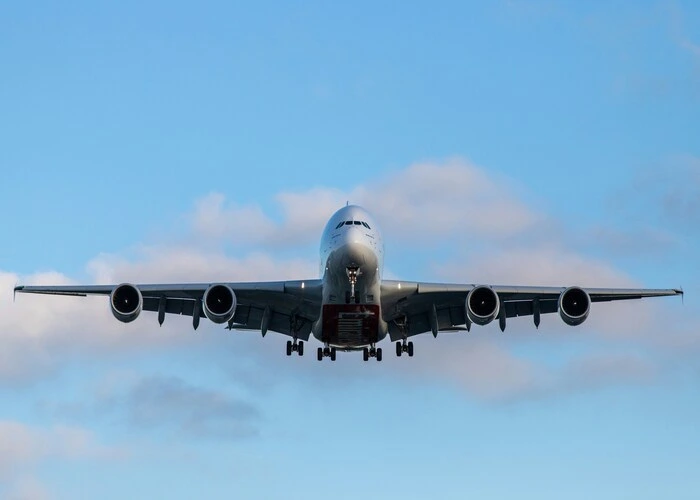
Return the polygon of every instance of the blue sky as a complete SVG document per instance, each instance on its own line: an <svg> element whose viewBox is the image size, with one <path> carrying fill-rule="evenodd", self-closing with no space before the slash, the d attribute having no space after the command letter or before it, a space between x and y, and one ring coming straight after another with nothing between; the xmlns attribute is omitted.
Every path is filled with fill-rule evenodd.
<svg viewBox="0 0 700 500"><path fill-rule="evenodd" d="M427 498L697 498L700 494L699 277L700 221L700 10L694 2L510 2L327 3L232 5L226 2L8 3L0 5L0 173L0 205L4 240L0 248L0 495L4 498L302 498ZM367 206L380 221L386 238L386 274L405 279L516 284L685 287L686 299L596 305L588 321L574 330L548 315L537 332L529 319L510 320L505 335L492 325L473 332L416 338L416 356L366 364L356 355L341 356L335 364L285 356L282 336L227 332L204 322L195 335L186 318L168 318L161 329L148 312L128 326L114 321L105 300L21 296L11 301L14 283L259 280L316 277L319 235L327 218L347 200Z"/></svg>

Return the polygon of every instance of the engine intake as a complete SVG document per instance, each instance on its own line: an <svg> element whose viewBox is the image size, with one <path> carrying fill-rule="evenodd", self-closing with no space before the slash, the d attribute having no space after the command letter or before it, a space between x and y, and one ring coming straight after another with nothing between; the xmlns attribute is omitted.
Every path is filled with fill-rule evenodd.
<svg viewBox="0 0 700 500"><path fill-rule="evenodd" d="M562 320L567 324L571 326L577 326L584 322L587 318L590 311L590 307L591 301L590 297L586 291L579 287L569 287L561 293L558 303L559 313Z"/></svg>
<svg viewBox="0 0 700 500"><path fill-rule="evenodd" d="M133 285L125 283L114 288L110 296L110 304L112 312L116 319L124 323L128 323L136 319L142 311L143 303L143 298L139 289Z"/></svg>
<svg viewBox="0 0 700 500"><path fill-rule="evenodd" d="M477 286L470 291L466 300L466 313L468 318L471 322L481 326L488 324L498 316L500 309L500 301L498 295L492 288L485 286Z"/></svg>
<svg viewBox="0 0 700 500"><path fill-rule="evenodd" d="M215 284L210 286L206 291L203 298L203 309L207 318L213 322L219 324L227 322L234 316L237 303L235 294L231 288L227 285L219 284Z"/></svg>

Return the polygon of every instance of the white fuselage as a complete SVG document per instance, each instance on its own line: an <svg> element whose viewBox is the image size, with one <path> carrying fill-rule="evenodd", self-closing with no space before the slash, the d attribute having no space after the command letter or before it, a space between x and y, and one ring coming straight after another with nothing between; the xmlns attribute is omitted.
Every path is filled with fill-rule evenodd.
<svg viewBox="0 0 700 500"><path fill-rule="evenodd" d="M384 245L378 225L372 216L360 206L349 205L340 209L331 217L324 230L321 241L320 256L320 275L323 282L323 302L321 319L314 325L313 333L316 338L331 345L351 349L377 342L386 336L387 327L381 316L381 303L380 288L384 251ZM353 288L349 273L356 269L358 274ZM363 322L365 316L370 319Z"/></svg>

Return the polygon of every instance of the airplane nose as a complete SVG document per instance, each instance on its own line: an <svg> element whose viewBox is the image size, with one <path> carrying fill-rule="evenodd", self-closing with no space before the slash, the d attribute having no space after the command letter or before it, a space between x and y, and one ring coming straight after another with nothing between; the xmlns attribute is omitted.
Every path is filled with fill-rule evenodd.
<svg viewBox="0 0 700 500"><path fill-rule="evenodd" d="M362 266L367 264L368 252L372 251L366 241L365 233L359 228L351 227L344 232L341 243L346 260L345 265L349 265L353 264Z"/></svg>

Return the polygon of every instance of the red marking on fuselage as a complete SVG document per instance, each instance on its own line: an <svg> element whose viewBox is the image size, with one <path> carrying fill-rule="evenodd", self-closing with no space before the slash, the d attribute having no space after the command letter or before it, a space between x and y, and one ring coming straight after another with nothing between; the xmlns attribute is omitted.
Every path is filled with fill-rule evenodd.
<svg viewBox="0 0 700 500"><path fill-rule="evenodd" d="M378 305L366 304L325 304L323 308L323 323L322 341L335 345L360 346L377 342L379 329L379 317L380 309Z"/></svg>

